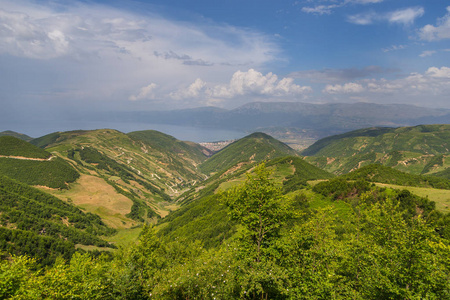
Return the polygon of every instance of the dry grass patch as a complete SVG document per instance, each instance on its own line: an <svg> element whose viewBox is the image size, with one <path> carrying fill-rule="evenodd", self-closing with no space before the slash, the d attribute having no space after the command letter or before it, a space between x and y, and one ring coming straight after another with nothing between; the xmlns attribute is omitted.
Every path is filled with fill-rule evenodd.
<svg viewBox="0 0 450 300"><path fill-rule="evenodd" d="M116 190L102 179L98 177L84 174L81 174L80 178L72 185L70 190L56 191L47 191L63 200L67 201L86 210L86 211L97 214L102 218L107 225L116 228L127 228L136 225L136 222L124 216L131 211L132 201L123 195L116 192Z"/></svg>

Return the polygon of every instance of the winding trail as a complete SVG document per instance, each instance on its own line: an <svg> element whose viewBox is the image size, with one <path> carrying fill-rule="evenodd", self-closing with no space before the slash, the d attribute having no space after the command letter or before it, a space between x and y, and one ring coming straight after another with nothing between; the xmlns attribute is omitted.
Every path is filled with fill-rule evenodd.
<svg viewBox="0 0 450 300"><path fill-rule="evenodd" d="M53 156L53 155L48 158L30 158L18 156L10 156L0 155L0 158L6 158L15 159L24 160L41 161L49 161L56 157L57 156Z"/></svg>

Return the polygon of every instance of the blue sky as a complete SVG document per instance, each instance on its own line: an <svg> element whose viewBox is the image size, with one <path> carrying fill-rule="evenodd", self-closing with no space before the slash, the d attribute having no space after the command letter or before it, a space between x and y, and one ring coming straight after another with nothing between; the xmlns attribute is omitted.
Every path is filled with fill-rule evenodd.
<svg viewBox="0 0 450 300"><path fill-rule="evenodd" d="M204 0L106 1L0 0L0 119L0 127L6 127L8 123L40 118L44 120L58 117L75 119L84 112L176 109L209 106L234 108L251 101L294 101L315 103L350 102L400 103L431 107L450 108L450 2L442 0L230 0L224 1Z"/></svg>

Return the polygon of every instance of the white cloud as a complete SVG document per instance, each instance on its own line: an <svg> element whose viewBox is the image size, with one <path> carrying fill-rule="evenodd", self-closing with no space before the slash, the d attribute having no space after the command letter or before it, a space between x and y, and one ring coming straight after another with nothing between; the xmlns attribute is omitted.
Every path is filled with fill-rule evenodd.
<svg viewBox="0 0 450 300"><path fill-rule="evenodd" d="M434 55L437 52L433 50L427 50L425 51L424 51L418 56L422 57L426 57Z"/></svg>
<svg viewBox="0 0 450 300"><path fill-rule="evenodd" d="M129 98L129 100L133 101L147 99L154 99L155 97L155 90L157 87L158 86L154 83L150 83L150 84L146 86L141 88L139 93L136 95L131 95Z"/></svg>
<svg viewBox="0 0 450 300"><path fill-rule="evenodd" d="M439 19L438 18L437 25L435 26L429 24L425 26L419 30L419 35L422 40L433 41L441 40L446 39L450 39L450 6L449 6L445 9L447 9L447 14L443 17Z"/></svg>
<svg viewBox="0 0 450 300"><path fill-rule="evenodd" d="M379 19L379 16L374 13L363 13L365 14L360 14L352 15L347 17L347 21L354 24L361 25L369 25L373 23L378 19Z"/></svg>
<svg viewBox="0 0 450 300"><path fill-rule="evenodd" d="M403 9L397 10L385 13L379 13L371 12L353 15L348 16L347 19L348 22L359 25L368 25L372 24L376 22L381 22L385 21L391 23L406 25L410 25L414 23L415 19L422 16L425 12L424 7L410 7Z"/></svg>
<svg viewBox="0 0 450 300"><path fill-rule="evenodd" d="M450 92L450 67L429 67L423 74L419 73L412 73L405 77L393 80L381 79L367 79L356 82L352 82L341 85L327 85L322 92L327 94L342 95L353 93L359 93L372 101L382 99L388 103L409 103L409 101L416 101L416 104L425 104L432 96L435 104L441 102L441 105L448 106L448 95ZM384 94L382 98L379 97L380 94Z"/></svg>
<svg viewBox="0 0 450 300"><path fill-rule="evenodd" d="M234 73L228 85L215 85L209 92L212 97L219 98L232 98L238 96L244 96L248 95L259 96L270 96L274 97L289 96L297 96L312 92L311 86L300 86L293 83L294 79L287 77L279 80L276 74L269 73L265 75L253 69L250 69L246 72L238 71Z"/></svg>
<svg viewBox="0 0 450 300"><path fill-rule="evenodd" d="M187 87L188 88L178 90L174 92L171 92L169 96L173 99L177 100L184 99L190 99L199 97L204 92L206 87L206 83L198 77L192 84Z"/></svg>
<svg viewBox="0 0 450 300"><path fill-rule="evenodd" d="M380 78L382 79L364 79L343 84L333 85L326 86L322 91L324 101L329 102L348 102L361 101L385 104L407 104L428 107L435 107L450 108L448 97L450 94L450 67L431 67L421 73L411 73L406 76L400 78L392 79Z"/></svg>
<svg viewBox="0 0 450 300"><path fill-rule="evenodd" d="M412 7L408 8L394 11L387 14L388 21L391 23L397 23L405 25L410 25L414 22L416 18L423 16L424 15L425 11L423 7Z"/></svg>
<svg viewBox="0 0 450 300"><path fill-rule="evenodd" d="M446 79L450 80L450 68L446 67L436 68L438 67L431 67L426 71L426 75L433 78L437 78Z"/></svg>
<svg viewBox="0 0 450 300"><path fill-rule="evenodd" d="M391 45L390 47L384 48L381 50L384 52L388 52L393 51L402 50L408 47L409 46L403 45Z"/></svg>
<svg viewBox="0 0 450 300"><path fill-rule="evenodd" d="M51 76L41 76L39 85L24 81L18 84L17 90L23 90L20 93L34 96L39 94L40 99L60 99L64 101L83 100L121 103L125 98L143 105L147 101L134 101L154 99L152 108L159 109L173 105L198 106L196 101L182 103L174 100L189 97L195 98L196 86L189 86L197 78L207 79L211 82L226 82L238 68L258 68L268 63L284 59L274 37L254 30L202 20L196 20L183 22L169 19L149 10L142 11L132 11L85 1L66 1L59 3L52 1L16 0L0 0L0 58L11 57L22 66L29 68L39 68L42 74L51 74ZM27 72L9 59L2 66L3 75L9 72ZM51 90L70 91L62 97L60 92L52 94ZM204 94L204 90L198 90L199 97ZM185 91L178 91L180 86L185 86ZM168 97L165 103L161 100L163 96Z"/></svg>
<svg viewBox="0 0 450 300"><path fill-rule="evenodd" d="M327 0L323 1L320 2L326 2L330 4L324 4L313 6L308 6L302 7L302 11L306 13L308 13L320 15L327 15L332 14L335 9L348 5L362 4L363 5L374 4L383 2L385 0L347 0L343 1L340 3L336 4L337 1L333 0L325 1Z"/></svg>
<svg viewBox="0 0 450 300"><path fill-rule="evenodd" d="M304 7L303 6L302 11L306 13L319 14L317 15L331 14L335 8L340 7L340 5L317 5L319 6L311 7Z"/></svg>
<svg viewBox="0 0 450 300"><path fill-rule="evenodd" d="M333 94L340 94L345 93L343 94L356 93L360 93L364 91L365 90L361 84L350 82L352 83L347 83L343 85L338 85L340 84L334 85L327 85L323 91L324 93Z"/></svg>
<svg viewBox="0 0 450 300"><path fill-rule="evenodd" d="M293 100L306 95L312 92L312 88L308 86L302 86L295 84L293 78L287 77L279 79L278 76L272 73L263 74L253 69L249 69L247 72L238 71L233 74L228 84L219 84L210 82L206 82L199 78L187 87L176 90L168 95L171 99L178 100L195 98L198 103L209 105L213 104L222 106L225 104L238 102L244 98L248 101L267 99L274 100L274 98Z"/></svg>

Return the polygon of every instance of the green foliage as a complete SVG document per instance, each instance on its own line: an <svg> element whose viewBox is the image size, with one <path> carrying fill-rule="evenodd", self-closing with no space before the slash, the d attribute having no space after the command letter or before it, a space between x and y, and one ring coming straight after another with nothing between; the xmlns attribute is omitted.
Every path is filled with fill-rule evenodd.
<svg viewBox="0 0 450 300"><path fill-rule="evenodd" d="M450 167L448 167L444 170L439 172L434 173L433 176L442 177L450 180Z"/></svg>
<svg viewBox="0 0 450 300"><path fill-rule="evenodd" d="M285 221L289 216L289 211L283 202L281 188L274 183L269 177L270 171L266 169L265 164L261 164L254 169L253 174L248 174L247 179L242 186L227 191L224 196L225 202L230 210L231 219L237 220L244 229L244 235L243 239L246 240L250 255L255 258L256 262L260 262L273 242L273 239L277 237L280 229Z"/></svg>
<svg viewBox="0 0 450 300"><path fill-rule="evenodd" d="M190 241L200 240L206 248L217 247L225 240L232 236L236 230L236 224L229 219L226 207L221 202L218 196L212 195L200 199L194 202L184 206L170 214L158 223L165 225L158 231L158 235L166 239L173 239L178 236Z"/></svg>
<svg viewBox="0 0 450 300"><path fill-rule="evenodd" d="M289 156L290 157L286 157L272 160L267 163L267 167L275 166L280 165L288 165L294 168L294 174L287 176L283 182L283 192L286 193L297 190L302 187L307 185L307 181L313 180L324 179L329 179L335 176L329 173L310 164L303 160L302 158Z"/></svg>
<svg viewBox="0 0 450 300"><path fill-rule="evenodd" d="M17 156L29 158L47 159L52 155L48 152L25 141L15 137L11 136L0 136L0 155L7 156Z"/></svg>
<svg viewBox="0 0 450 300"><path fill-rule="evenodd" d="M321 194L325 196L330 196L334 200L341 200L349 198L354 197L362 193L370 190L370 184L364 180L354 181L348 181L342 178L335 178L328 181L321 182L317 184L313 187L313 191L317 193Z"/></svg>

